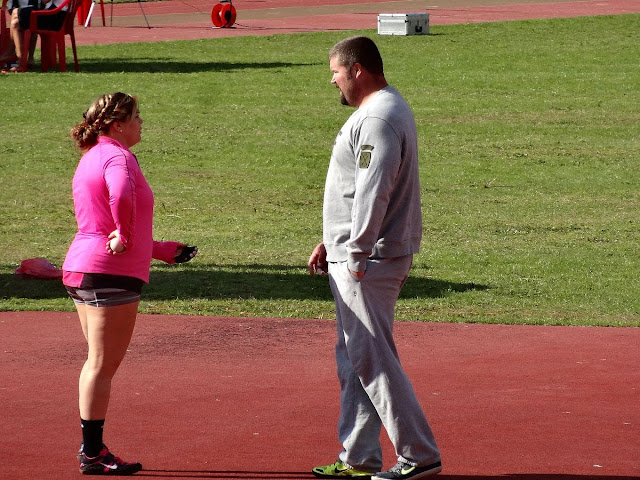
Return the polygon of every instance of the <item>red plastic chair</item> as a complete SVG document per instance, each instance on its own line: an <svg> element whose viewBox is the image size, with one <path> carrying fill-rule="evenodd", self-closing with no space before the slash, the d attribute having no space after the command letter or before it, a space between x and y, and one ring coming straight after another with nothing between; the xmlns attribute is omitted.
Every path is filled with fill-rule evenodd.
<svg viewBox="0 0 640 480"><path fill-rule="evenodd" d="M9 34L8 29L6 23L6 14L5 16L7 0L3 0L0 11L0 54L6 49L8 36Z"/></svg>
<svg viewBox="0 0 640 480"><path fill-rule="evenodd" d="M77 55L74 31L74 20L79 6L82 0L65 0L59 7L49 10L39 10L31 12L30 21L30 28L24 32L24 44L28 46L32 34L36 34L40 35L41 41L41 71L47 71L58 63L61 72L66 72L65 40L65 36L69 34L74 58L75 72L79 72L79 65ZM63 10L64 6L69 6L60 31L38 29L38 19L41 18L54 15ZM21 63L26 69L27 49L25 49Z"/></svg>

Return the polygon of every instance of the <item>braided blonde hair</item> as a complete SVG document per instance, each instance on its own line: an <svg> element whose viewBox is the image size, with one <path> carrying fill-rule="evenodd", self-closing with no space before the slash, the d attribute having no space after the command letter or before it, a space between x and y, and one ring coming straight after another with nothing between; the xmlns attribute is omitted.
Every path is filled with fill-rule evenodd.
<svg viewBox="0 0 640 480"><path fill-rule="evenodd" d="M73 127L70 133L72 138L80 149L86 150L97 144L99 135L108 133L110 126L115 122L126 122L134 115L137 109L137 98L121 92L117 92L112 94L105 94L96 99L87 110L83 113L83 121Z"/></svg>

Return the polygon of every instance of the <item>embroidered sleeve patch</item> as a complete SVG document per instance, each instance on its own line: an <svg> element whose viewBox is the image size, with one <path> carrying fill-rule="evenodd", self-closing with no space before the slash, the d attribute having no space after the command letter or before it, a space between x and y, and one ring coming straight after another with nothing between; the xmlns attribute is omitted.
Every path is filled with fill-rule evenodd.
<svg viewBox="0 0 640 480"><path fill-rule="evenodd" d="M369 145L362 145L360 155L358 160L358 164L359 168L364 169L368 168L371 162L372 156L372 152L375 146Z"/></svg>

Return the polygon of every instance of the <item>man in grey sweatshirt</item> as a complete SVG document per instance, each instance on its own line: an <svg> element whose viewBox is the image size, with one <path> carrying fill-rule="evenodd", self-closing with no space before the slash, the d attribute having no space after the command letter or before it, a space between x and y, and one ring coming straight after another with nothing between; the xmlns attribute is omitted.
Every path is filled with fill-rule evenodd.
<svg viewBox="0 0 640 480"><path fill-rule="evenodd" d="M409 380L400 363L393 338L394 308L412 263L413 254L418 252L422 234L416 126L411 109L401 95L386 82L380 54L374 42L366 37L351 37L336 44L329 53L332 82L340 91L341 103L357 108L341 129L334 144L326 180L323 213L323 241L313 250L308 263L310 274L328 272L336 307L338 337L336 345L337 370L341 388L341 403L338 432L343 448L334 464L315 467L311 472L319 478L419 479L436 474L442 470L440 455L432 432ZM395 448L398 460L394 467L382 473L382 452L379 438L383 425Z"/></svg>

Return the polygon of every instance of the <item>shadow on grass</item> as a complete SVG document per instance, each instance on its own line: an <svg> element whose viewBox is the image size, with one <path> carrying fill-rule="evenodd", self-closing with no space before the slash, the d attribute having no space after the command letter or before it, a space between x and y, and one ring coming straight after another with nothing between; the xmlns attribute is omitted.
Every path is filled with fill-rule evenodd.
<svg viewBox="0 0 640 480"><path fill-rule="evenodd" d="M168 73L190 73L213 72L230 72L255 69L280 69L304 66L315 66L320 64L306 63L272 62L258 63L228 62L194 62L169 59L160 59L156 57L146 58L128 58L124 59L112 58L107 58L83 60L80 65L82 73Z"/></svg>
<svg viewBox="0 0 640 480"><path fill-rule="evenodd" d="M293 266L273 265L231 265L219 266L186 264L186 266L155 265L151 272L150 283L143 289L143 300L198 299L258 299L305 300L332 300L327 277L309 276L305 268ZM10 274L0 274L0 298L52 299L67 297L66 290L59 280L48 280L28 279ZM401 294L401 298L439 298L471 290L487 290L488 286L471 283L459 283L415 276L410 276Z"/></svg>

